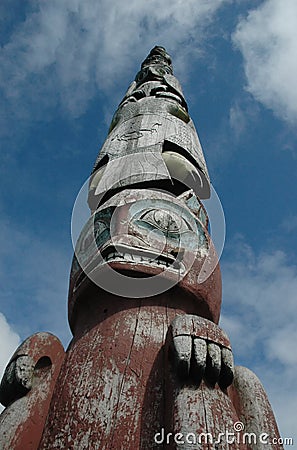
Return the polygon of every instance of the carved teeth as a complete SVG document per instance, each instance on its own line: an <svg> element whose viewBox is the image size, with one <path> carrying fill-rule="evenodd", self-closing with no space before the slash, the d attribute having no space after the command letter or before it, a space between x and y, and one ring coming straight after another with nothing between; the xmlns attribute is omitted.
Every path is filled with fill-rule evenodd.
<svg viewBox="0 0 297 450"><path fill-rule="evenodd" d="M149 264L153 266L163 266L169 268L171 267L182 272L185 270L183 264L177 261L171 263L167 260L160 257L153 258L149 256L134 254L126 252L120 253L113 250L105 256L105 261L109 262L111 260L115 261L120 260L122 261L146 264Z"/></svg>
<svg viewBox="0 0 297 450"><path fill-rule="evenodd" d="M124 259L128 261L132 261L133 260L133 256L129 253L124 253Z"/></svg>

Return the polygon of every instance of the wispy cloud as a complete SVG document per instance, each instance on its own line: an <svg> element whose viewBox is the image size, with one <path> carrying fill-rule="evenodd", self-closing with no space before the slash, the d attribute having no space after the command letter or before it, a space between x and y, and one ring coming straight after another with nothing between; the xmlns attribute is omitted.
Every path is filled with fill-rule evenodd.
<svg viewBox="0 0 297 450"><path fill-rule="evenodd" d="M291 232L296 230L297 228L297 215L292 214L287 217L285 217L281 224L281 227L287 232L291 233Z"/></svg>
<svg viewBox="0 0 297 450"><path fill-rule="evenodd" d="M241 19L233 36L233 41L242 53L244 60L245 73L247 78L247 89L256 99L268 108L273 110L275 114L291 123L297 124L297 97L296 84L297 62L297 4L295 0L266 0L257 8L249 12L246 18Z"/></svg>
<svg viewBox="0 0 297 450"><path fill-rule="evenodd" d="M203 33L218 9L231 0L190 0L186 2L166 0L162 2L157 1L133 0L128 2L103 0L66 0L62 2L55 0L51 2L37 1L27 13L25 20L18 23L11 34L9 40L1 49L0 58L1 70L0 85L9 113L13 112L21 118L28 118L30 109L34 106L34 110L37 117L41 110L58 107L75 117L81 114L96 91L116 86L122 76L133 67L133 73L138 68L139 60L156 44L164 45L174 54L176 67L180 67L198 51L203 41Z"/></svg>
<svg viewBox="0 0 297 450"><path fill-rule="evenodd" d="M245 136L245 135L249 130L252 124L256 121L259 115L259 109L249 94L247 94L233 101L229 113L229 127L232 132L232 136L238 141Z"/></svg>
<svg viewBox="0 0 297 450"><path fill-rule="evenodd" d="M238 104L239 103L235 103L230 109L229 116L229 123L231 128L234 132L234 133L237 138L245 131L247 125L247 121L245 115L242 110Z"/></svg>
<svg viewBox="0 0 297 450"><path fill-rule="evenodd" d="M68 254L59 244L51 243L42 240L28 230L22 229L19 224L15 225L7 218L2 217L0 224L0 243L1 247L0 270L0 279L2 287L0 301L0 310L14 327L23 339L36 331L49 331L56 334L66 345L70 336L66 316L68 281L71 256L71 248Z"/></svg>
<svg viewBox="0 0 297 450"><path fill-rule="evenodd" d="M297 367L297 361L295 349L296 335L295 327L297 310L297 267L290 263L284 251L276 250L257 254L242 238L238 238L232 254L232 260L225 261L222 266L223 270L224 310L221 324L229 334L236 357L237 363L247 365L257 373L266 388L273 406L278 412L277 417L281 433L285 437L291 437L294 428L293 423L296 419L295 407L297 400L297 396L294 386Z"/></svg>

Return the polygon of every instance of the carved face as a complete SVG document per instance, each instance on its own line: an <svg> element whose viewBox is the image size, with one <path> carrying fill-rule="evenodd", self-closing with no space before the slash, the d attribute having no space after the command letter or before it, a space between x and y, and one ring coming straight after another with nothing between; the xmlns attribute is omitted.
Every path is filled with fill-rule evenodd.
<svg viewBox="0 0 297 450"><path fill-rule="evenodd" d="M212 262L207 259L216 257L212 252L212 248L207 229L207 218L204 209L196 197L195 213L187 206L186 198L180 199L158 191L148 190L125 190L118 194L108 201L93 214L85 226L78 240L72 267L69 300L71 304L83 290L85 285L91 282L106 290L125 297L134 296L130 292L126 292L119 275L129 278L129 288L133 289L135 279L143 278L143 282L152 289L147 296L159 294L159 281L167 280L164 291L178 283L186 290L191 292L201 300L207 286L209 277L203 277L203 273L211 267L213 272ZM134 297L142 296L138 294Z"/></svg>
<svg viewBox="0 0 297 450"><path fill-rule="evenodd" d="M134 188L161 188L178 195L189 188L193 189L199 197L204 199L209 198L210 192L209 179L205 162L198 136L187 112L186 104L181 89L177 80L173 75L165 74L162 80L151 79L140 83L133 82L120 105L113 118L108 135L98 156L90 182L90 188L88 202L92 211L98 208L99 196L107 195L113 195L115 190Z"/></svg>

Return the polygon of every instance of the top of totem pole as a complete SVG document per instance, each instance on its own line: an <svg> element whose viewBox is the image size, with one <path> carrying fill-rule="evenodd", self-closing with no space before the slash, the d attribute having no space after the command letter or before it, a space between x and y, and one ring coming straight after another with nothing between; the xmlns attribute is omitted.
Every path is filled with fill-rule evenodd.
<svg viewBox="0 0 297 450"><path fill-rule="evenodd" d="M108 134L95 163L90 183L88 202L91 210L95 211L97 207L120 190L131 188L160 188L177 195L190 189L202 200L210 197L210 182L206 164L200 142L194 125L189 115L186 101L179 82L173 74L172 60L163 46L155 46L142 63L140 69L119 105L113 117Z"/></svg>
<svg viewBox="0 0 297 450"><path fill-rule="evenodd" d="M147 66L153 64L158 64L167 65L170 69L172 74L172 63L170 55L169 55L164 47L160 46L155 46L150 52L148 56L146 58L141 65L142 69Z"/></svg>
<svg viewBox="0 0 297 450"><path fill-rule="evenodd" d="M155 46L150 52L146 59L142 62L141 66L141 70L136 74L135 81L138 83L147 81L151 78L162 78L166 73L173 75L173 71L171 58L166 51L164 47L159 46Z"/></svg>

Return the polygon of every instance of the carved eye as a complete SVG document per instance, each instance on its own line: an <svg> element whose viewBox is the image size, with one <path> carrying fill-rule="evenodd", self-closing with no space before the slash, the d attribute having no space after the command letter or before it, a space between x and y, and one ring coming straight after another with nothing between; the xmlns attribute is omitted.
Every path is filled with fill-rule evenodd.
<svg viewBox="0 0 297 450"><path fill-rule="evenodd" d="M146 222L155 227L167 233L178 234L191 230L188 224L183 218L172 212L164 210L158 210L154 209L156 210L151 210L144 213L140 218L144 222Z"/></svg>
<svg viewBox="0 0 297 450"><path fill-rule="evenodd" d="M166 74L166 70L165 70L162 68L158 68L157 71L158 74L162 76Z"/></svg>

